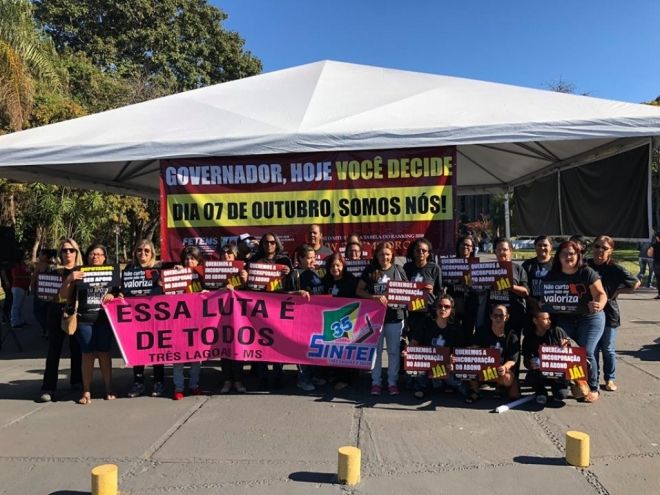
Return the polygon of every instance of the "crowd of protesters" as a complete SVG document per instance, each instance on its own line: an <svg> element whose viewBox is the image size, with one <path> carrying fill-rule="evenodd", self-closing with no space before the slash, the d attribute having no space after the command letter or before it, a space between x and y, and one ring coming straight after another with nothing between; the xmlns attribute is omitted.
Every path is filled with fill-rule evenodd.
<svg viewBox="0 0 660 495"><path fill-rule="evenodd" d="M420 400L436 389L456 391L469 405L480 399L486 386L476 380L460 380L450 375L436 381L423 373L403 373L400 367L408 345L422 346L498 348L502 356L493 385L494 393L513 399L520 397L520 385L531 387L539 403L568 398L571 384L574 397L588 403L598 400L601 390L616 391L616 337L621 318L616 296L639 288L640 280L614 261L614 239L604 235L594 238L588 260L585 239L575 238L558 244L546 235L535 238L536 256L520 264L512 263L512 284L507 290L478 290L466 284L443 282L440 264L429 239L420 238L410 244L406 260L400 263L392 244L384 241L366 249L358 235L351 236L337 253L324 244L320 225L309 226L307 241L288 256L275 232L267 233L258 240L245 236L219 248L218 258L224 261L244 260L245 268L240 270L238 287L228 284L225 289L244 288L252 264L278 264L283 282L278 291L310 298L321 295L351 298L369 298L387 307L371 377L370 394L399 396L403 384ZM111 355L114 337L102 304L118 297L132 297L121 283L110 289L80 289L81 267L109 264L106 247L96 243L83 251L74 239L63 239L56 249L43 249L30 269L25 263L13 269L11 325L17 329L25 325L21 312L26 293L36 290L38 274L57 273L63 282L53 301L34 299L34 317L49 341L40 399L51 402L57 391L60 358L66 340L70 354L70 386L81 393L79 404L91 404L93 367L98 359L105 389L103 397L109 401L122 394L132 398L147 394L158 398L170 390L174 400L204 393L200 385L201 362L186 363L190 374L185 388L184 363L173 364L171 384L166 381L166 366L154 364L150 389L146 388L145 366L133 366L133 383L129 391L119 394L113 389ZM561 379L549 380L539 372L538 348L540 344L562 346L576 345L585 348L588 363L586 380L573 384ZM246 393L247 366L256 377L259 389L276 389L284 386L283 364L221 359L222 377L218 384L218 393ZM580 284L586 288L577 310L572 314L550 315L539 304L544 280ZM356 370L298 365L297 386L307 393L331 380L336 391L355 384ZM423 282L428 308L420 313L388 305L386 288L388 280ZM156 249L151 241L141 239L134 248L132 261L123 270L148 270L154 283L150 295L163 294ZM198 247L191 246L184 248L174 268L189 267L195 272L194 291L204 291L204 257ZM497 261L503 266L512 261L513 247L509 239L499 238L492 243ZM651 261L657 279L660 272L660 231L642 254ZM456 258L474 258L476 243L472 236L461 236L456 243ZM363 258L367 250L372 256L359 277L347 270L347 264ZM62 331L63 316L77 314L77 328L71 336ZM384 382L382 354L386 348L388 357Z"/></svg>

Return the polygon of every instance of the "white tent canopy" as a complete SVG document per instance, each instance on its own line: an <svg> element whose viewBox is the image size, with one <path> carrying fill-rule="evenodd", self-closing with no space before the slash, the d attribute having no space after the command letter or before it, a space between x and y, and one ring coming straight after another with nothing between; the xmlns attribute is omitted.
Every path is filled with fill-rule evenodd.
<svg viewBox="0 0 660 495"><path fill-rule="evenodd" d="M457 145L459 194L505 190L550 172L614 154L660 136L660 108L466 79L328 61L323 61L194 90L109 111L0 137L0 176L25 181L42 181L157 198L160 159L339 150L380 149Z"/></svg>

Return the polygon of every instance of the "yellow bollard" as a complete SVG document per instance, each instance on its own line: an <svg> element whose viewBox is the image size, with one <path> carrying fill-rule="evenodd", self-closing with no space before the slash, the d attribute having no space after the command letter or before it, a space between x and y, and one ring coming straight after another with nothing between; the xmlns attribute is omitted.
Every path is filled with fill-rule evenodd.
<svg viewBox="0 0 660 495"><path fill-rule="evenodd" d="M577 431L568 431L566 434L566 461L571 465L579 467L588 467L590 463L590 439L588 434Z"/></svg>
<svg viewBox="0 0 660 495"><path fill-rule="evenodd" d="M117 465L111 464L105 464L94 467L91 471L92 481L92 495L118 495L118 469Z"/></svg>
<svg viewBox="0 0 660 495"><path fill-rule="evenodd" d="M360 481L361 459L361 451L359 448L350 446L345 446L338 449L338 472L337 476L340 483L348 485L357 485Z"/></svg>

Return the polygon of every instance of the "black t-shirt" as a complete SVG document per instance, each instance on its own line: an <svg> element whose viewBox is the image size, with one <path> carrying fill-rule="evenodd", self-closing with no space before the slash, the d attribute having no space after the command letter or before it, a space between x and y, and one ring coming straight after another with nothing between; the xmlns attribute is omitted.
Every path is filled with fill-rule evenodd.
<svg viewBox="0 0 660 495"><path fill-rule="evenodd" d="M539 262L537 258L533 258L525 261L522 265L523 270L526 272L530 290L530 295L538 300L542 296L542 280L548 275L553 263L552 259L543 263Z"/></svg>
<svg viewBox="0 0 660 495"><path fill-rule="evenodd" d="M582 294L579 301L576 316L584 315L589 313L588 304L592 299L590 288L600 277L596 271L585 265L576 272L572 274L566 274L562 272L553 272L549 273L545 280L555 282L565 282L571 284L575 284L578 292ZM562 315L562 317L570 317L570 315Z"/></svg>
<svg viewBox="0 0 660 495"><path fill-rule="evenodd" d="M633 287L639 281L622 266L616 263L596 265L593 259L589 259L587 264L594 269L600 276L605 291L608 297L608 302L604 309L607 326L616 327L620 326L620 312L617 300L613 296L617 289L622 287L629 288Z"/></svg>
<svg viewBox="0 0 660 495"><path fill-rule="evenodd" d="M291 279L293 283L289 288L291 290L304 290L310 293L310 295L320 295L325 294L325 287L323 281L316 271L312 269L298 269L293 270Z"/></svg>
<svg viewBox="0 0 660 495"><path fill-rule="evenodd" d="M409 337L417 342L421 346L435 346L455 348L465 346L464 334L460 326L450 323L444 328L440 328L435 321L429 317L425 319L423 324L415 329L411 330Z"/></svg>
<svg viewBox="0 0 660 495"><path fill-rule="evenodd" d="M357 286L358 280L354 275L349 272L345 272L342 277L338 280L333 279L328 273L324 280L325 294L329 294L335 297L339 297L352 298L356 297L355 291Z"/></svg>
<svg viewBox="0 0 660 495"><path fill-rule="evenodd" d="M427 294L427 304L430 308L443 292L441 272L440 268L435 262L429 262L423 267L418 267L413 260L405 264L403 268L409 281L414 282L422 282L434 286L431 292Z"/></svg>
<svg viewBox="0 0 660 495"><path fill-rule="evenodd" d="M483 348L495 348L500 349L502 358L501 362L502 364L508 361L512 361L516 363L516 368L520 354L520 339L513 329L506 328L504 335L500 337L496 336L489 325L484 327L480 327L477 331L474 338L473 344L478 347Z"/></svg>
<svg viewBox="0 0 660 495"><path fill-rule="evenodd" d="M540 345L562 346L562 341L569 340L569 338L565 331L560 327L556 326L552 326L543 336L538 336L535 331L531 331L524 338L522 346L522 352L524 360L528 360L539 355L538 350Z"/></svg>
<svg viewBox="0 0 660 495"><path fill-rule="evenodd" d="M375 295L382 295L386 294L387 288L387 282L391 280L398 281L407 281L407 276L401 267L393 264L388 270L382 270L379 268L371 265L366 267L360 279L366 283L368 293ZM405 318L405 309L388 308L386 314L385 323L401 321Z"/></svg>
<svg viewBox="0 0 660 495"><path fill-rule="evenodd" d="M660 266L660 242L654 242L651 247L653 247L653 257L654 265L656 266Z"/></svg>
<svg viewBox="0 0 660 495"><path fill-rule="evenodd" d="M519 329L523 327L524 323L524 318L526 307L524 298L517 295L509 290L498 291L496 290L488 290L488 305L503 304L509 309L510 317L510 326ZM512 272L513 284L516 285L527 287L527 274L520 265L514 262L512 265Z"/></svg>
<svg viewBox="0 0 660 495"><path fill-rule="evenodd" d="M121 292L126 297L146 295L158 295L163 293L162 287L159 283L160 277L160 266L158 265L148 268L144 268L139 265L135 265L131 264L126 266L122 273L122 281ZM131 272L137 273L144 272L144 276L140 280L139 284L132 284L130 278L134 279L137 277L129 277Z"/></svg>

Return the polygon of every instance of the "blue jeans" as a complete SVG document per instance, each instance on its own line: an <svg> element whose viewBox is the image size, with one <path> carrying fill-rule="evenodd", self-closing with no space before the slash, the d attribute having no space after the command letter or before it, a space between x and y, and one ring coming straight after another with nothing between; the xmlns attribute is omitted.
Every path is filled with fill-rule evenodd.
<svg viewBox="0 0 660 495"><path fill-rule="evenodd" d="M201 362L191 362L189 363L177 363L173 365L173 380L175 392L183 392L184 388L184 365L186 364L190 365L190 372L189 389L198 388L201 369Z"/></svg>
<svg viewBox="0 0 660 495"><path fill-rule="evenodd" d="M654 272L653 261L652 259L644 258L639 258L639 263L640 269L637 277L640 281L643 281L643 277L648 269L649 274L645 285L648 289L652 285L654 276Z"/></svg>
<svg viewBox="0 0 660 495"><path fill-rule="evenodd" d="M25 290L19 287L12 287L11 289L12 297L13 295L11 310L11 326L18 326L26 324L22 313L22 309L26 294Z"/></svg>
<svg viewBox="0 0 660 495"><path fill-rule="evenodd" d="M403 325L403 321L397 322L385 323L378 342L374 367L371 372L372 385L381 385L382 375L382 354L385 342L387 346L388 360L388 369L387 373L388 381L388 386L393 386L397 384L400 362L400 344Z"/></svg>
<svg viewBox="0 0 660 495"><path fill-rule="evenodd" d="M616 339L618 327L613 327L606 325L602 336L597 347L597 354L602 354L603 362L603 373L605 381L614 380L616 371Z"/></svg>
<svg viewBox="0 0 660 495"><path fill-rule="evenodd" d="M557 322L566 332L570 338L577 342L578 346L585 347L588 364L588 383L591 391L598 392L598 368L596 356L597 348L600 340L603 335L605 324L605 315L603 311L584 315L576 319L565 318L560 316Z"/></svg>

